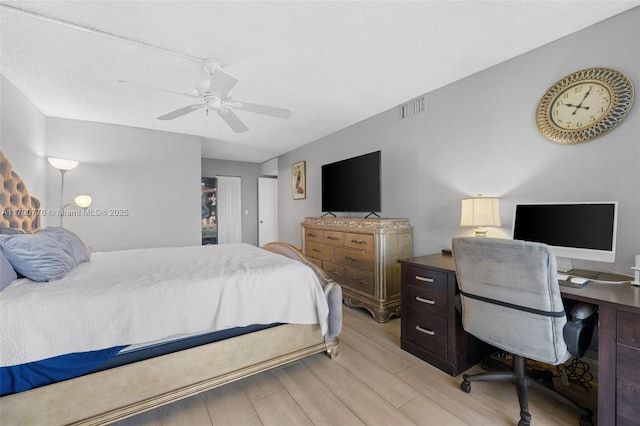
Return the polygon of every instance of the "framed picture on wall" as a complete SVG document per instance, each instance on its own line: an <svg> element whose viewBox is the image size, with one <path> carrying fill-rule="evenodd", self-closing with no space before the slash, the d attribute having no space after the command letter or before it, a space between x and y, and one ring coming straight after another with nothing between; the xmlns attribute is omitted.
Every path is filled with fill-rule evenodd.
<svg viewBox="0 0 640 426"><path fill-rule="evenodd" d="M292 167L292 182L293 198L294 200L301 199L306 199L306 170L305 172L306 164L305 160L300 162L294 163Z"/></svg>

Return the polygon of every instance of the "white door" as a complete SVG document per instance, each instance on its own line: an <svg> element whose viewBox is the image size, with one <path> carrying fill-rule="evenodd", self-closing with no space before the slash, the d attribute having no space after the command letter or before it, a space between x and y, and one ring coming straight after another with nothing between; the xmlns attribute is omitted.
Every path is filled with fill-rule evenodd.
<svg viewBox="0 0 640 426"><path fill-rule="evenodd" d="M259 246L263 246L269 242L278 241L278 214L277 207L278 179L269 177L258 177L258 218Z"/></svg>
<svg viewBox="0 0 640 426"><path fill-rule="evenodd" d="M238 243L242 241L241 208L241 177L216 176L217 180L218 218L218 244L231 243Z"/></svg>

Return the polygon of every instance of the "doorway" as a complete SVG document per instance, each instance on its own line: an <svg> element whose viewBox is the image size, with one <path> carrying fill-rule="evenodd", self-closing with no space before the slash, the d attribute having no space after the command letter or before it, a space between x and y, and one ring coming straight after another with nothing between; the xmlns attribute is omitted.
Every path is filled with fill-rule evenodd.
<svg viewBox="0 0 640 426"><path fill-rule="evenodd" d="M278 179L274 177L258 177L258 242L260 247L270 242L278 241L278 210L277 206L278 198Z"/></svg>

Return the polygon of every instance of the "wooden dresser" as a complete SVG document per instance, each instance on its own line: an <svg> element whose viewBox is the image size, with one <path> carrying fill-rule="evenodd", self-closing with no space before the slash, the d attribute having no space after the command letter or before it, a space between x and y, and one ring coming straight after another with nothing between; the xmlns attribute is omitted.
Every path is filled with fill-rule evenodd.
<svg viewBox="0 0 640 426"><path fill-rule="evenodd" d="M308 259L320 267L332 278L342 286L344 304L351 307L361 307L367 309L378 322L386 322L393 316L400 316L400 267L398 260L412 255L412 228L407 219L367 219L343 217L333 218L308 217L302 224L302 244L303 252Z"/></svg>
<svg viewBox="0 0 640 426"><path fill-rule="evenodd" d="M455 297L458 291L454 264L452 256L435 254L400 260L402 267L402 303L401 348L411 353L453 376L460 374L481 360L487 346L463 330L460 313L455 309Z"/></svg>

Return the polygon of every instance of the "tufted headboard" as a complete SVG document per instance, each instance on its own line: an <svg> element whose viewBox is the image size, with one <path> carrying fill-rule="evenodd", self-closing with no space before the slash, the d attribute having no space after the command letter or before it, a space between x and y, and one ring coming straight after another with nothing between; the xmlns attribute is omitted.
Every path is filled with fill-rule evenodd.
<svg viewBox="0 0 640 426"><path fill-rule="evenodd" d="M35 198L30 196L26 186L20 177L13 171L11 164L2 151L0 151L0 206L2 213L0 220L0 228L14 228L26 231L32 231L40 228L40 202Z"/></svg>

